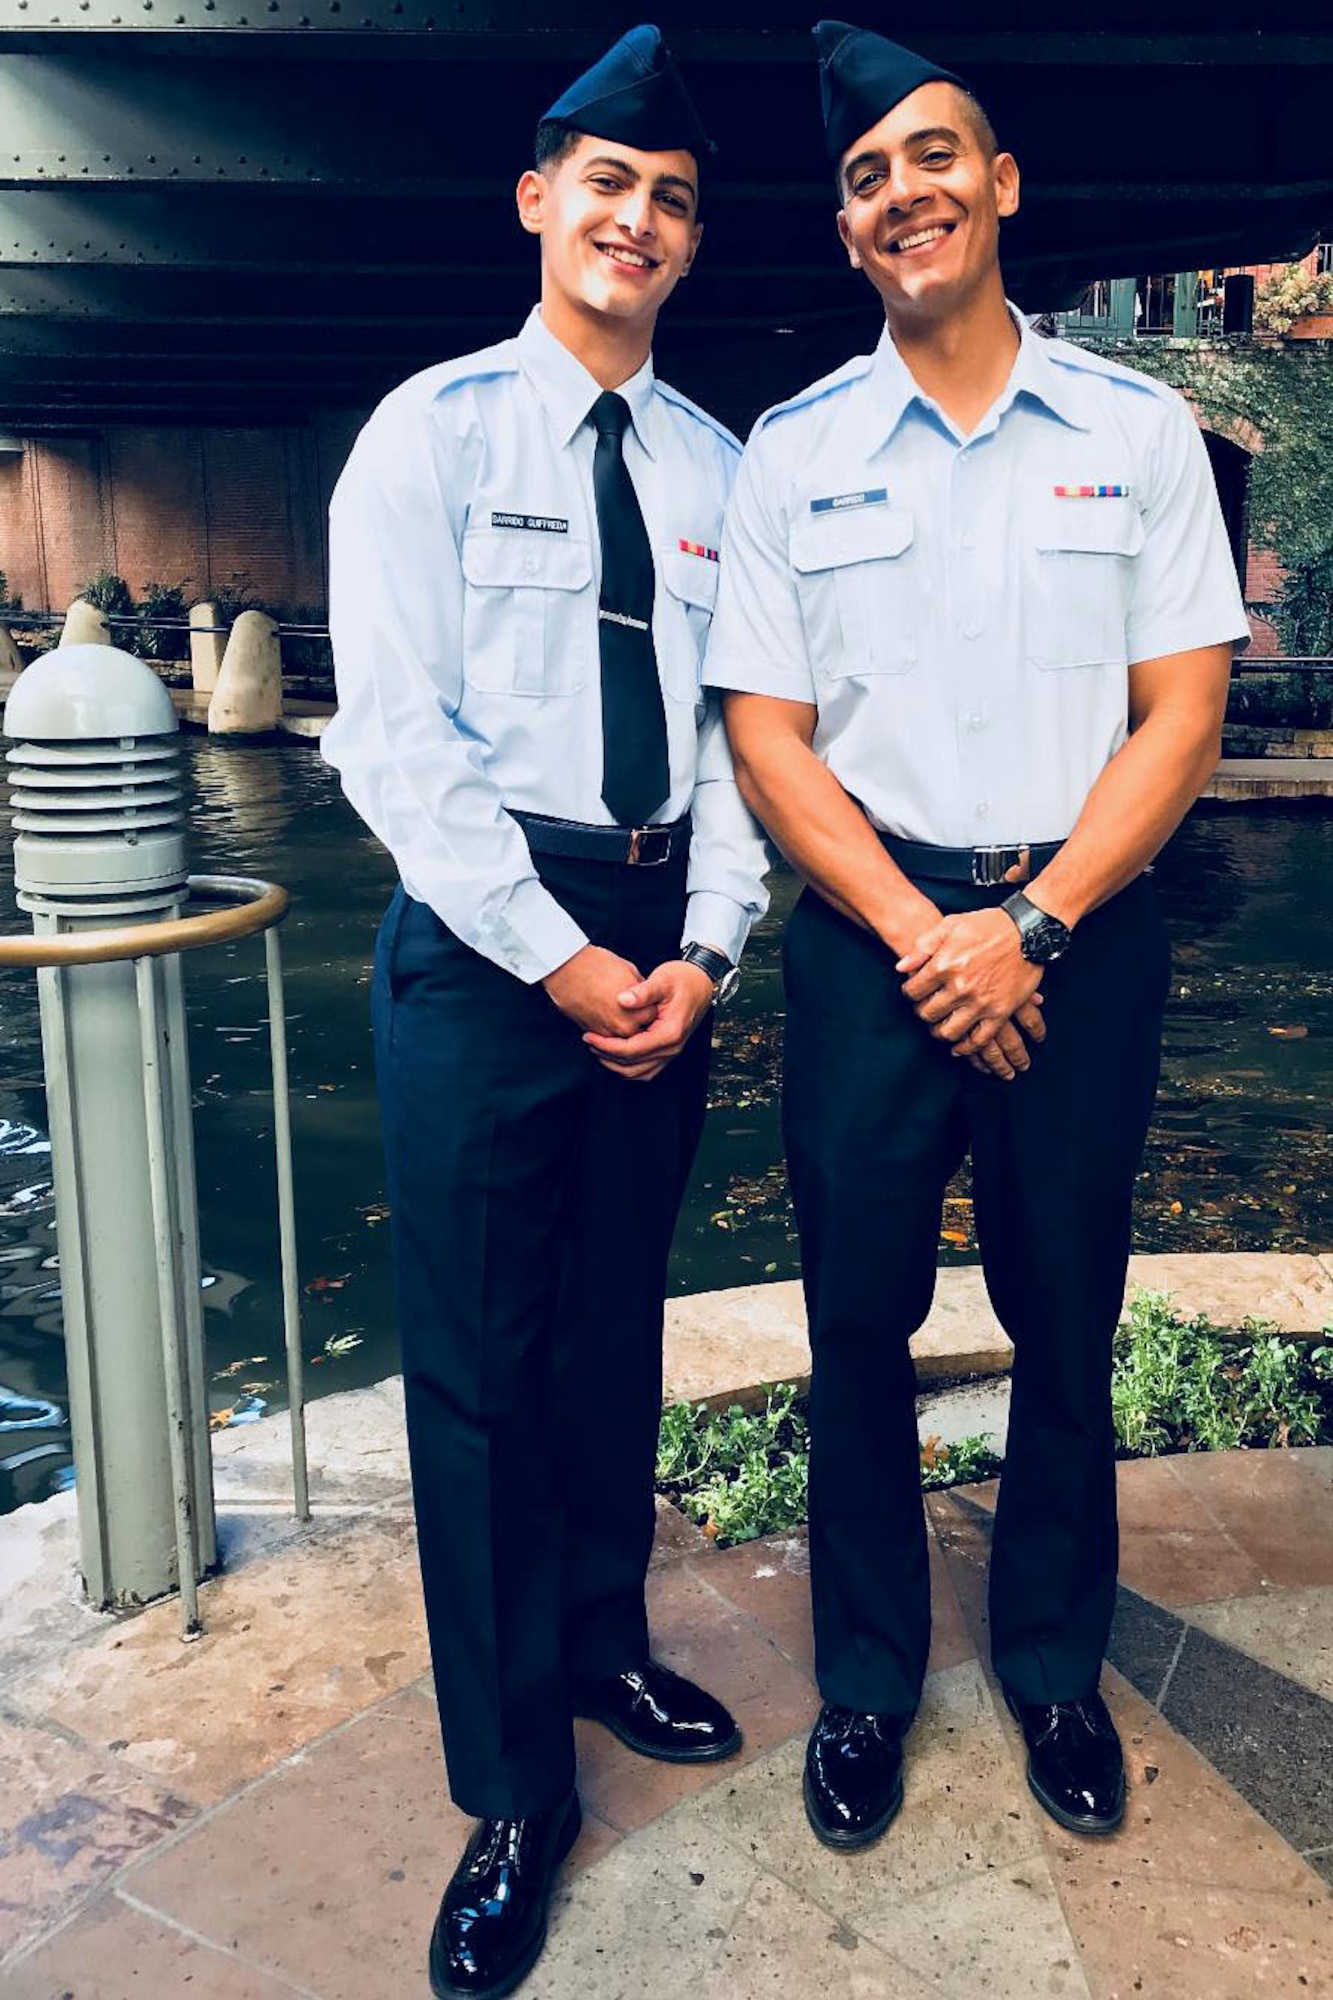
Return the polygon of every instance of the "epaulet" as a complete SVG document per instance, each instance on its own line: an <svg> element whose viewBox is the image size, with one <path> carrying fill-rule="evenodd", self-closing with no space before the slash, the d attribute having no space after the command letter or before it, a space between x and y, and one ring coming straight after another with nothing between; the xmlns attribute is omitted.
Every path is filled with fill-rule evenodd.
<svg viewBox="0 0 1333 2000"><path fill-rule="evenodd" d="M812 405L828 396L835 394L864 377L873 364L873 354L854 357L829 374L821 378L796 395L766 410L759 418L755 426L756 432L782 417Z"/></svg>
<svg viewBox="0 0 1333 2000"><path fill-rule="evenodd" d="M674 406L682 410L712 432L735 453L739 454L742 449L741 443L727 427L676 389L659 378L655 378L655 388L663 398Z"/></svg>
<svg viewBox="0 0 1333 2000"><path fill-rule="evenodd" d="M1110 379L1164 401L1171 401L1178 393L1169 385L1104 355L1095 349L1058 338L1043 341L1044 351L1052 363L1073 373L1090 374Z"/></svg>
<svg viewBox="0 0 1333 2000"><path fill-rule="evenodd" d="M479 381L516 373L518 368L517 343L512 338L484 349L434 364L403 381L385 397L383 407L427 407L456 389Z"/></svg>

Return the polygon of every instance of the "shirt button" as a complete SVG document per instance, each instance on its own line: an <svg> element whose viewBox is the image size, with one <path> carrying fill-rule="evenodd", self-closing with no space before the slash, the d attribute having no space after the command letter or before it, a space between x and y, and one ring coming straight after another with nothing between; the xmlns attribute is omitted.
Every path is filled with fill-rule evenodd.
<svg viewBox="0 0 1333 2000"><path fill-rule="evenodd" d="M973 550L976 546L976 539L975 535L969 533L961 536L960 541L961 547L965 550Z"/></svg>
<svg viewBox="0 0 1333 2000"><path fill-rule="evenodd" d="M988 801L982 800L975 805L975 815L980 819L985 819L989 814L990 809Z"/></svg>
<svg viewBox="0 0 1333 2000"><path fill-rule="evenodd" d="M535 553L531 553L524 557L523 567L526 574L535 575L539 569L539 560Z"/></svg>
<svg viewBox="0 0 1333 2000"><path fill-rule="evenodd" d="M972 620L967 623L964 628L964 636L970 639L974 639L978 637L983 629L980 621Z"/></svg>
<svg viewBox="0 0 1333 2000"><path fill-rule="evenodd" d="M967 717L968 728L974 732L982 730L986 724L986 717L981 712L973 712Z"/></svg>

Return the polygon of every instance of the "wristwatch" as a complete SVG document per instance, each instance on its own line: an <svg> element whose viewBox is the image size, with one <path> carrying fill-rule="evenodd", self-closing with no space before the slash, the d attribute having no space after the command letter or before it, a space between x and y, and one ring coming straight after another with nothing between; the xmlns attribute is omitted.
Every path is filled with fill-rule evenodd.
<svg viewBox="0 0 1333 2000"><path fill-rule="evenodd" d="M1018 927L1022 955L1028 962L1040 965L1049 965L1061 958L1068 949L1071 941L1071 932L1065 924L1040 908L1020 891L1007 898L1001 906Z"/></svg>
<svg viewBox="0 0 1333 2000"><path fill-rule="evenodd" d="M714 1005L723 1005L731 998L740 980L739 970L725 954L715 948L692 941L684 943L680 956L683 961L699 967L712 980L714 987Z"/></svg>

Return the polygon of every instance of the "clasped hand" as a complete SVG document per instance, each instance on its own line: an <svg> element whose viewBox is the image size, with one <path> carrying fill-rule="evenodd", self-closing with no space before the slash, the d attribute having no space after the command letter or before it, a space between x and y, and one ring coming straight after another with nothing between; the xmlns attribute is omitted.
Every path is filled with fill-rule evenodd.
<svg viewBox="0 0 1333 2000"><path fill-rule="evenodd" d="M651 1081L682 1050L713 1001L713 983L699 967L680 961L665 961L645 978L635 965L612 952L590 944L545 979L542 984L557 1007L584 1029L583 1040L602 1065L631 1081Z"/></svg>
<svg viewBox="0 0 1333 2000"><path fill-rule="evenodd" d="M933 1036L950 1044L954 1055L970 1059L975 1066L1008 1081L1031 1064L1023 1034L1037 1044L1044 1038L1040 993L1041 969L1023 958L1018 928L1003 910L994 908L942 917L895 966L904 977L903 992Z"/></svg>

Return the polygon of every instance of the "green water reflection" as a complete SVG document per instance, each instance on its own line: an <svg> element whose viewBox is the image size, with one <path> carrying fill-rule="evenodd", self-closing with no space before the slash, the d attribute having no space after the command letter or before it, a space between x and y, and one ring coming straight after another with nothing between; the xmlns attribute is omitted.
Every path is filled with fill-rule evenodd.
<svg viewBox="0 0 1333 2000"><path fill-rule="evenodd" d="M1158 866L1176 957L1162 1097L1135 1209L1140 1249L1328 1249L1333 1243L1327 1103L1333 1072L1333 937L1326 886L1333 857L1333 810L1315 805L1196 811ZM368 1024L369 954L394 874L310 746L228 748L190 739L194 869L264 875L290 887L294 912L283 934L288 967L294 1134L306 1340L312 1394L362 1385L396 1369L384 1196ZM282 1404L280 1302L261 944L255 940L192 960L188 970L209 1360L216 1417L241 1423ZM0 998L0 1512L68 1482L64 1368L34 981L30 975L6 974ZM706 1135L679 1229L670 1282L680 1292L796 1275L799 1265L781 1170L777 1099L782 1001L777 943L795 886L788 875L777 879L773 911L753 941L738 1002L720 1022ZM940 1250L944 1262L974 1258L966 1178L951 1191ZM0 810L0 906L14 921L9 825Z"/></svg>

